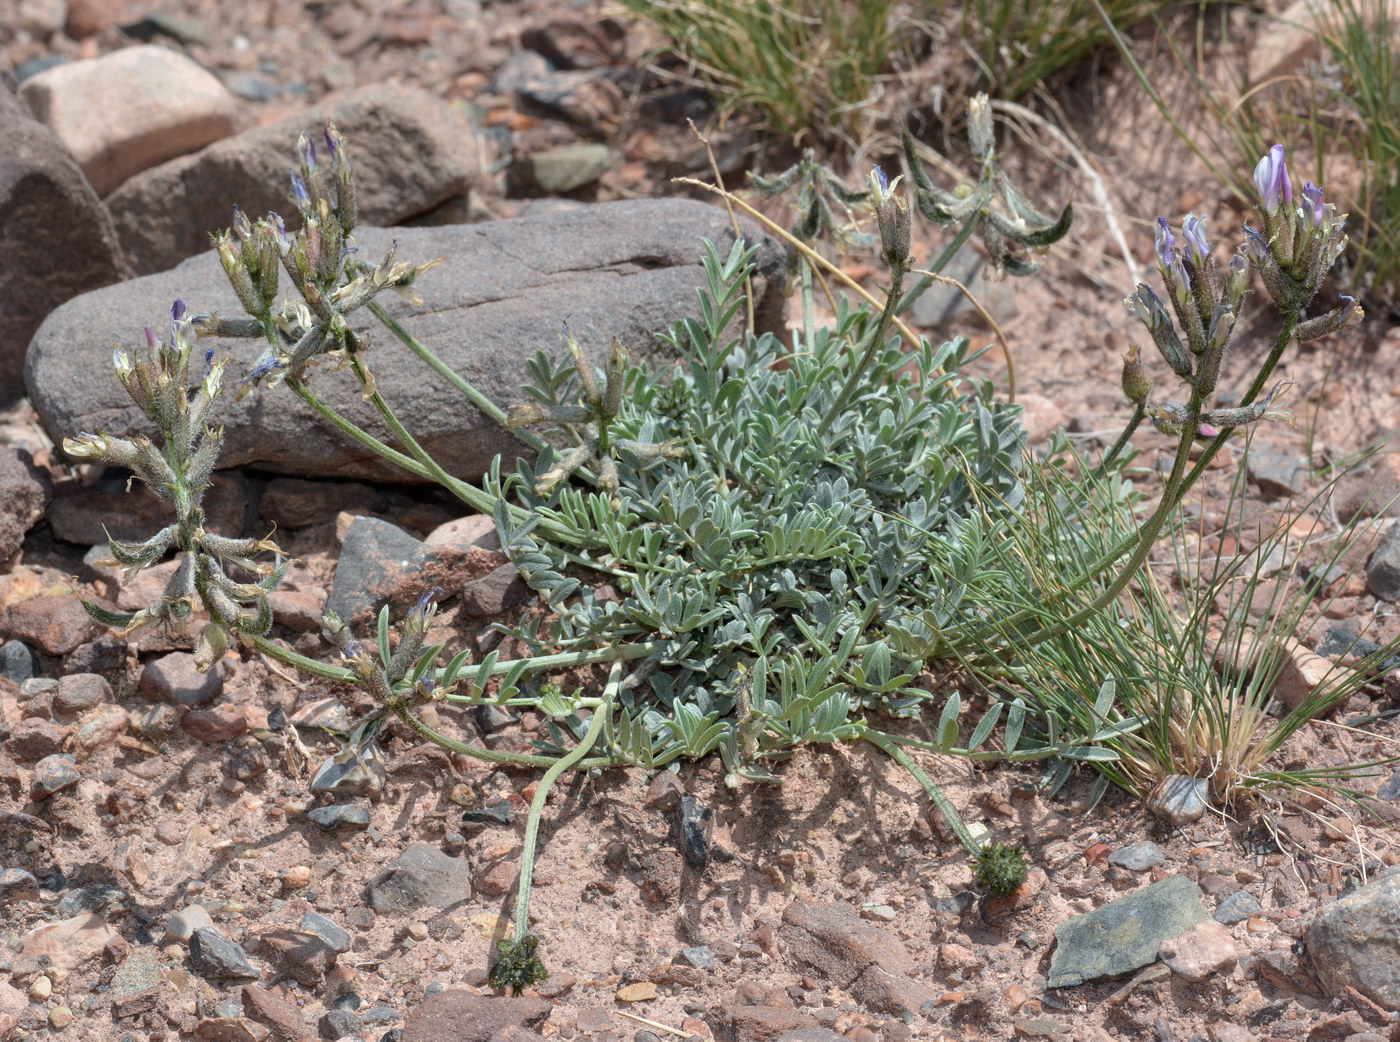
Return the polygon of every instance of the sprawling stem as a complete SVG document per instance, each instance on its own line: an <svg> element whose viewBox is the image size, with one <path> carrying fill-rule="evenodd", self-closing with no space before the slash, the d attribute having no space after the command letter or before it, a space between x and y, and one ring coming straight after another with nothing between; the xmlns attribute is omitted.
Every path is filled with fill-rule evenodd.
<svg viewBox="0 0 1400 1042"><path fill-rule="evenodd" d="M343 434L398 467L425 479L431 478L429 472L418 462L394 449L357 426L319 398L299 377L287 376L285 384L324 419Z"/></svg>
<svg viewBox="0 0 1400 1042"><path fill-rule="evenodd" d="M560 775L566 771L585 764L587 754L595 743L612 711L612 704L622 684L622 662L617 660L613 665L602 696L602 704L595 708L584 736L573 750L553 764L539 781L528 812L522 846L522 854L515 914L515 935L517 943L523 941L528 932L529 911L534 863L539 829L544 806L551 788Z"/></svg>
<svg viewBox="0 0 1400 1042"><path fill-rule="evenodd" d="M1193 389L1171 472L1164 483L1161 498L1156 509L1134 534L1094 562L1079 576L1065 585L1066 592L1079 590L1128 552L1132 554L1112 583L1086 606L1053 626L1016 638L1019 646L1032 646L1060 636L1085 622L1113 601L1132 580L1146 560L1167 522L1235 429L1225 428L1209 442L1194 466L1187 472L1190 450L1195 439L1203 404L1200 394ZM1258 398L1292 337L1298 321L1301 305L1294 305L1285 315L1285 321L1272 349L1241 402L1241 406L1252 404ZM1028 608L1000 621L999 628L1008 633L1034 615Z"/></svg>
<svg viewBox="0 0 1400 1042"><path fill-rule="evenodd" d="M956 236L950 241L936 260L927 266L930 273L941 273L972 234L980 220L981 216L980 212L972 215L963 225ZM935 281L932 274L926 274L901 298L895 313L902 316Z"/></svg>
<svg viewBox="0 0 1400 1042"><path fill-rule="evenodd" d="M981 849L954 807L936 784L891 737L876 729L867 729L862 732L862 737L871 742L892 758L912 776L924 789L970 855L975 858Z"/></svg>
<svg viewBox="0 0 1400 1042"><path fill-rule="evenodd" d="M905 268L902 263L891 267L891 283L884 306L862 354L852 367L841 390L817 430L818 437L824 435L843 412L865 375L870 363L883 346L891 324L895 317L901 297Z"/></svg>
<svg viewBox="0 0 1400 1042"><path fill-rule="evenodd" d="M508 426L506 413L468 381L449 367L429 348L405 329L382 305L375 301L368 304L368 309L407 347L465 397L484 415L507 430L525 445L537 452L543 451L546 447L544 440L524 429Z"/></svg>

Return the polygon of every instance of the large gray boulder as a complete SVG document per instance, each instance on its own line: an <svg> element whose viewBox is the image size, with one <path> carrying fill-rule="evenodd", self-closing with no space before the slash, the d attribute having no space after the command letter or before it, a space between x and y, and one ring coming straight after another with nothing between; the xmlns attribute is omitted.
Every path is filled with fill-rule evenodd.
<svg viewBox="0 0 1400 1042"><path fill-rule="evenodd" d="M270 210L289 212L289 168L296 164L295 142L302 131L311 136L323 157L323 122L329 116L346 138L354 166L360 219L365 225L394 226L465 194L480 174L479 146L469 121L450 104L418 88L383 83L332 97L311 110L216 142L195 153L175 158L133 176L105 200L123 246L137 274L161 272L208 248L210 234L228 227L235 202L254 219Z"/></svg>
<svg viewBox="0 0 1400 1042"><path fill-rule="evenodd" d="M667 356L654 335L679 319L697 314L697 289L706 281L699 262L705 237L726 253L733 241L728 216L719 208L687 200L638 200L589 206L575 211L466 226L361 230L356 239L362 255L376 259L396 239L399 259L418 262L443 258L417 285L427 303L419 310L390 292L380 299L411 331L494 401L507 406L521 401L526 361L539 350L559 354L562 321L601 365L614 337L641 358L659 361ZM77 298L51 314L31 343L25 376L31 400L55 442L84 430L124 435L151 431L112 373L112 347L144 352L143 325L159 328L174 299L184 299L193 313L242 314L213 251L191 258L171 271L137 279ZM221 467L250 466L306 477L413 480L342 436L285 388L262 389L237 402L226 393L210 420L227 428ZM514 438L495 427L362 310L357 326L371 333L373 345L366 357L381 393L449 472L468 479L480 477L497 453L519 449ZM313 389L364 428L383 434L382 425L350 373L322 370L312 376ZM781 251L765 238L755 288L761 329L776 329L782 320ZM234 360L225 378L231 386L261 352L260 340L215 341Z"/></svg>
<svg viewBox="0 0 1400 1042"><path fill-rule="evenodd" d="M46 315L55 307L80 293L115 282L128 275L109 216L73 157L49 128L34 120L14 92L14 81L8 68L0 65L0 200L0 402L19 397L24 392L21 379L26 346Z"/></svg>
<svg viewBox="0 0 1400 1042"><path fill-rule="evenodd" d="M1307 949L1320 982L1332 997L1345 998L1350 987L1389 1010L1400 1007L1400 868L1392 868L1373 879L1370 883L1322 908L1309 927L1306 939Z"/></svg>

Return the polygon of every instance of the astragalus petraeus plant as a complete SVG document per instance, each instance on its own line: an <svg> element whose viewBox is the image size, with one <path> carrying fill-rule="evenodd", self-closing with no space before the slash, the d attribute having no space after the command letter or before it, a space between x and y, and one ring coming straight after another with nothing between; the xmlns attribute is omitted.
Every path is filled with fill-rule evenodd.
<svg viewBox="0 0 1400 1042"><path fill-rule="evenodd" d="M209 662L235 644L364 691L379 708L355 725L345 756L375 764L385 722L396 716L421 737L468 756L545 771L528 815L513 939L498 950L492 982L518 990L544 973L528 918L535 839L549 786L567 770L632 765L654 770L718 753L731 780L778 780L769 767L805 743L870 741L910 771L949 820L992 893L1016 891L1027 867L1019 851L973 837L910 750L1004 759L1108 760L1118 755L1107 743L1143 725L1136 715L1105 712L1071 730L1014 692L999 700L965 733L959 693L937 705L919 677L929 659L994 660L1029 631L1004 628L995 604L1008 602L1007 547L1042 486L1026 468L1048 465L1024 454L1018 409L960 372L976 355L962 339L937 346L892 335L909 273L913 209L896 179L874 171L869 192L890 284L882 309L838 307L832 324L786 341L743 328L744 288L754 250L704 248L699 313L665 334L679 362L657 374L615 349L600 372L565 327L565 352L531 361L525 402L507 410L488 400L387 314L376 299L385 289L411 294L430 265L357 259L354 175L346 143L327 125L324 155L303 136L291 192L302 226L293 232L276 213L252 221L236 209L233 228L214 242L246 316L190 316L177 306L167 343L150 336L150 359L117 362L123 383L162 435L158 442L85 433L64 443L70 455L126 466L174 505L176 522L147 542L111 546L130 569L155 563L172 548L186 556L159 602L134 614L90 609L113 626L199 624L201 660ZM271 637L266 597L286 565L273 541L208 533L199 502L217 460L219 429L209 426L225 363L204 352L204 382L188 387L201 341L229 337L261 340L263 352L240 383L240 392L269 393L280 384L355 442L494 518L505 550L549 610L500 625L529 645L533 656L510 661L427 644L438 591L427 591L394 632L386 605L371 636L328 614L323 631L343 666L297 654ZM362 314L372 315L434 374L521 440L523 457L496 463L480 488L444 472L376 389ZM962 224L961 241L976 233L1011 271L1068 230L1069 214L1043 219L1000 174L986 106L976 117L982 187L943 199L919 171L920 207ZM433 703L528 706L550 718L553 739L528 755L487 748L430 727L417 710ZM354 425L316 394L328 361L349 372L382 418L387 439ZM592 664L609 669L601 691L568 696L552 685L533 691L525 678ZM1207 414L1204 353L1188 367L1199 385L1184 413L1156 418L1196 428L1220 417ZM1104 558L1092 579L1129 554L1128 579L1163 524L1154 513L1133 543ZM918 718L935 709L930 741L881 720ZM1117 475L1123 453L1114 451L1101 473ZM1211 286L1183 259L1184 278ZM1176 509L1181 481L1158 509ZM1121 506L1128 488L1118 484L1110 506ZM622 596L598 596L603 581Z"/></svg>

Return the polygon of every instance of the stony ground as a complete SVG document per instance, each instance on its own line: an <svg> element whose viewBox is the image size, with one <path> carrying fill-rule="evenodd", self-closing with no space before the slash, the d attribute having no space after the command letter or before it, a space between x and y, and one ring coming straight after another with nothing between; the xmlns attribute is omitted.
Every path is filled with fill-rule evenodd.
<svg viewBox="0 0 1400 1042"><path fill-rule="evenodd" d="M391 729L381 770L324 770L341 748L332 735L365 708L344 691L233 652L208 676L194 671L188 642L149 634L128 647L85 618L74 592L136 608L161 588L160 570L127 583L94 552L104 522L159 516L116 475L64 465L23 401L0 416L0 535L19 547L0 581L0 1038L469 1041L718 1039L738 1042L1010 1038L1366 1040L1400 1036L1368 970L1395 960L1392 878L1350 894L1400 860L1391 825L1400 782L1386 764L1359 785L1378 796L1367 813L1311 795L1249 803L1171 828L1116 791L1091 807L1091 776L1045 797L1039 768L942 761L928 765L973 826L1026 848L1034 868L1025 890L1001 903L979 897L961 847L904 772L862 748L807 749L777 769L782 785L726 789L718 764L687 764L674 773L615 772L561 783L549 801L532 907L553 977L527 997L487 997L487 952L508 927L532 772L493 769ZM661 77L645 59L654 40L621 19L549 4L246 4L193 0L154 11L133 2L0 3L0 44L12 65L95 56L142 38L185 50L243 99L242 120L269 123L343 88L400 77L446 100L478 127L486 173L444 219L508 217L532 208L670 192L666 177L705 169L682 118L712 112L704 93ZM1063 98L1108 185L1109 215L1054 143L1038 137L1022 172L1051 197L1081 200L1081 231L1018 293L968 275L1002 321L1036 438L1063 423L1092 449L1122 424L1116 369L1132 332L1118 302L1133 280L1106 223L1116 218L1139 269L1150 261L1149 218L1205 208L1219 237L1236 234L1241 214L1187 161L1122 78L1109 75L1090 92ZM437 637L484 653L502 638L492 624L533 610L487 528L446 499L399 489L281 477L248 469L223 477L210 511L230 532L271 521L298 562L277 602L279 640L320 655L319 616L337 581L373 566L352 526L472 565L437 618ZM1215 473L1198 509L1207 538L1250 548L1250 531L1297 515L1308 453L1335 459L1393 431L1400 380L1388 324L1377 318L1345 340L1319 341L1288 361L1301 429L1274 429L1251 464L1246 524L1224 532L1220 506L1232 459ZM1365 690L1282 750L1282 765L1332 765L1393 756L1395 684ZM1385 641L1400 630L1375 548L1383 512L1308 641L1317 650L1332 628ZM518 750L547 735L538 715L442 710L437 723L465 739ZM1322 524L1400 492L1394 455L1345 480ZM715 137L722 168L783 157L736 123ZM930 334L988 333L946 302L919 316ZM578 145L558 182L533 156ZM857 257L847 269L877 289L879 272ZM1125 936L1114 915L1149 924L1146 939ZM1153 184L1141 182L1143 156L1166 157ZM1267 343L1268 318L1258 314L1253 336ZM411 575L390 593L412 600ZM1002 379L995 351L984 371Z"/></svg>

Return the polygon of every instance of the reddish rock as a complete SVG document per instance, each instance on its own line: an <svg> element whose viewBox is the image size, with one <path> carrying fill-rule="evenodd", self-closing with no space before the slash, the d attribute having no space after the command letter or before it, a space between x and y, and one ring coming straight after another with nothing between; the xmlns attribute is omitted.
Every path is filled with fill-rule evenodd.
<svg viewBox="0 0 1400 1042"><path fill-rule="evenodd" d="M851 992L856 999L873 1010L899 1014L918 1012L925 1002L938 1000L938 993L910 977L918 970L918 963L899 940L891 934L861 919L857 911L847 904L797 900L784 911L781 936L790 959Z"/></svg>
<svg viewBox="0 0 1400 1042"><path fill-rule="evenodd" d="M612 18L583 18L575 16L560 16L543 25L526 29L521 35L521 47L542 55L559 69L591 69L604 68L625 60L625 32L620 23Z"/></svg>
<svg viewBox="0 0 1400 1042"><path fill-rule="evenodd" d="M475 617L487 617L496 615L523 602L531 595L531 590L521 577L515 564L506 563L498 567L483 578L467 583L462 590L463 611Z"/></svg>
<svg viewBox="0 0 1400 1042"><path fill-rule="evenodd" d="M198 740L210 743L220 743L230 741L244 734L248 729L246 719L243 714L230 707L221 706L208 709L192 710L183 717L181 723L183 729Z"/></svg>
<svg viewBox="0 0 1400 1042"><path fill-rule="evenodd" d="M499 536L494 521L489 515L475 514L455 519L439 526L428 535L424 541L427 546L453 545L462 547L473 546L488 550L498 550L500 546Z"/></svg>
<svg viewBox="0 0 1400 1042"><path fill-rule="evenodd" d="M130 717L128 711L122 706L111 704L99 707L80 720L73 740L81 756L88 755L114 741L130 727Z"/></svg>
<svg viewBox="0 0 1400 1042"><path fill-rule="evenodd" d="M1216 973L1227 972L1235 966L1241 953L1227 926L1212 919L1197 923L1178 936L1163 942L1160 951L1160 958L1176 975L1191 983L1199 983Z"/></svg>
<svg viewBox="0 0 1400 1042"><path fill-rule="evenodd" d="M245 1017L215 1017L202 1020L195 1026L194 1037L202 1042L266 1042L270 1037L270 1030L256 1021Z"/></svg>
<svg viewBox="0 0 1400 1042"><path fill-rule="evenodd" d="M502 896L509 893L514 887L519 874L519 867L514 861L498 861L476 875L474 885L477 892L486 896Z"/></svg>
<svg viewBox="0 0 1400 1042"><path fill-rule="evenodd" d="M243 986L241 993L245 1015L269 1028L271 1032L271 1042L310 1042L316 1037L315 1033L307 1024L283 987L266 989L252 985Z"/></svg>
<svg viewBox="0 0 1400 1042"><path fill-rule="evenodd" d="M715 1031L716 1037L724 1042L774 1042L789 1032L820 1028L819 1022L811 1015L789 1008L779 1008L763 1005L736 1005L722 1008L711 1025Z"/></svg>
<svg viewBox="0 0 1400 1042"><path fill-rule="evenodd" d="M73 673L59 678L58 686L54 694L53 706L56 711L63 714L76 714L110 701L113 694L111 686L104 676L94 673Z"/></svg>
<svg viewBox="0 0 1400 1042"><path fill-rule="evenodd" d="M73 733L73 729L39 718L27 718L18 725L5 743L6 752L19 762L34 763L46 757L63 751Z"/></svg>
<svg viewBox="0 0 1400 1042"><path fill-rule="evenodd" d="M65 30L68 36L80 40L109 31L126 19L126 0L68 0Z"/></svg>
<svg viewBox="0 0 1400 1042"><path fill-rule="evenodd" d="M120 940L120 933L95 912L86 912L71 918L35 927L21 937L18 956L21 960L38 960L47 956L51 967L65 974L70 973L89 960L97 958L111 944Z"/></svg>
<svg viewBox="0 0 1400 1042"><path fill-rule="evenodd" d="M308 931L292 929L276 929L261 935L259 939L259 952L273 965L280 975L292 978L305 987L314 987L320 984L335 965L337 954L323 938Z"/></svg>
<svg viewBox="0 0 1400 1042"><path fill-rule="evenodd" d="M238 101L214 75L183 54L158 45L119 49L95 60L64 63L34 75L21 86L20 94L39 121L51 128L71 151L99 196L107 194L133 175L235 133Z"/></svg>
<svg viewBox="0 0 1400 1042"><path fill-rule="evenodd" d="M104 628L87 613L75 595L48 595L34 598L11 605L5 612L3 630L5 636L21 640L47 654L58 656L67 654L82 644L96 638Z"/></svg>
<svg viewBox="0 0 1400 1042"><path fill-rule="evenodd" d="M488 1042L498 1032L511 1027L536 1027L548 1018L553 1006L542 999L497 997L485 996L464 990L450 989L428 997L407 1015L400 1042Z"/></svg>
<svg viewBox="0 0 1400 1042"><path fill-rule="evenodd" d="M276 623L298 633L316 633L320 631L325 610L326 591L323 587L293 589L279 588L267 595Z"/></svg>
<svg viewBox="0 0 1400 1042"><path fill-rule="evenodd" d="M43 320L53 309L74 296L127 278L128 268L108 214L72 156L50 129L35 120L14 94L14 80L6 67L0 70L0 117L5 143L0 156L0 290L0 401L22 395L26 347ZM1 539L14 539L11 528ZM16 516L29 512L26 504Z"/></svg>
<svg viewBox="0 0 1400 1042"><path fill-rule="evenodd" d="M16 446L0 445L0 569L4 568L19 550L28 531L39 521L52 497L52 482L47 471L35 466L29 451ZM3 201L3 169L0 169L0 227L5 220ZM5 385L3 361L0 361L0 387ZM0 316L0 334L4 330L6 316ZM0 263L5 259L4 246L0 246ZM0 288L4 283L5 275L0 268ZM9 396L0 390L0 401ZM0 360L4 350L0 349Z"/></svg>
<svg viewBox="0 0 1400 1042"><path fill-rule="evenodd" d="M230 201L237 200L246 213L285 212L288 206L287 166L299 133L320 134L325 118L332 118L347 140L355 168L356 196L362 225L390 227L464 194L480 175L479 151L471 122L442 98L413 86L382 83L340 94L311 109L210 145L196 154L177 158L132 178L107 200L115 227L138 273L162 272L209 247L209 234L228 226ZM416 157L412 164L399 161L405 154ZM356 235L366 255L374 252Z"/></svg>
<svg viewBox="0 0 1400 1042"><path fill-rule="evenodd" d="M204 707L215 701L223 691L223 663L216 662L208 671L201 673L197 667L195 655L184 652L174 652L146 661L138 682L138 692L148 699L194 708Z"/></svg>

